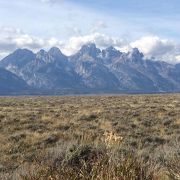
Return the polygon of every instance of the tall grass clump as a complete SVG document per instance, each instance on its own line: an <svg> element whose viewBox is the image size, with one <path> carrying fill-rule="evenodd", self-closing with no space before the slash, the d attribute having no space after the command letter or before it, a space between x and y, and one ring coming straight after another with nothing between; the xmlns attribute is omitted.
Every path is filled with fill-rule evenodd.
<svg viewBox="0 0 180 180"><path fill-rule="evenodd" d="M35 159L33 163L25 167L24 171L18 174L18 178L24 180L77 180L95 180L93 179L102 180L111 180L115 179L120 180L151 180L155 179L156 175L157 169L151 167L149 163L145 163L137 157L132 154L126 154L121 153L120 149L120 145L123 140L122 137L111 132L109 133L105 133L103 137L99 142L86 144L80 143L82 144L75 143L69 146L66 150L62 151L61 147L56 147L62 152L55 155L53 154L44 155Z"/></svg>

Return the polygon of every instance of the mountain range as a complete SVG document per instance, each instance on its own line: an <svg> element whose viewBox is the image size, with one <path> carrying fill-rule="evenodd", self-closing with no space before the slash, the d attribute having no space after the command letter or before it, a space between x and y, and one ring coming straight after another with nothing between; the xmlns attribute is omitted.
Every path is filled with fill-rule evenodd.
<svg viewBox="0 0 180 180"><path fill-rule="evenodd" d="M46 94L50 95L59 94L73 94L96 93L147 93L170 92L180 92L180 64L171 64L161 61L156 61L153 59L146 59L143 54L136 48L132 49L132 51L127 53L121 52L113 47L112 46L102 50L96 47L94 43L89 43L82 46L78 52L70 56L65 55L56 47L51 48L48 52L41 50L35 54L31 51L27 49L19 49L9 55L0 61L0 95L4 95L18 94L22 95L27 94Z"/></svg>

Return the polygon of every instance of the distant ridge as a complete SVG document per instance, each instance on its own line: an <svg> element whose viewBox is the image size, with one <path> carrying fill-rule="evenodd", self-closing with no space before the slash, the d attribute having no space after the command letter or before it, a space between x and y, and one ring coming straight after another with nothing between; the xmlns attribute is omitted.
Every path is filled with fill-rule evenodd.
<svg viewBox="0 0 180 180"><path fill-rule="evenodd" d="M66 94L70 93L74 94L79 93L81 94L86 93L141 93L176 92L180 92L180 64L175 65L160 61L156 61L149 59L144 59L144 55L135 47L131 52L125 53L119 51L111 46L108 48L101 50L97 48L95 44L89 43L82 46L82 48L75 54L71 56L66 56L56 47L51 48L48 52L41 50L35 54L31 51L27 49L19 49L17 50L0 61L0 73L1 77L0 82L0 94L24 93L31 94Z"/></svg>

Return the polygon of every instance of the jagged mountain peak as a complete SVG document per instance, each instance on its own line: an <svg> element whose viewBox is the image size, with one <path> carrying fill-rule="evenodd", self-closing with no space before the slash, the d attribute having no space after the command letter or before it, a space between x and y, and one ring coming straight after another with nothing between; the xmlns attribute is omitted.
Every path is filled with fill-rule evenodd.
<svg viewBox="0 0 180 180"><path fill-rule="evenodd" d="M87 44L82 45L81 49L85 48L92 49L96 49L97 48L95 43L88 42L90 43L85 43Z"/></svg>
<svg viewBox="0 0 180 180"><path fill-rule="evenodd" d="M108 47L104 50L109 51L118 51L115 47L111 45L111 46Z"/></svg>
<svg viewBox="0 0 180 180"><path fill-rule="evenodd" d="M42 49L38 51L37 54L38 55L47 55L49 53L43 49Z"/></svg>
<svg viewBox="0 0 180 180"><path fill-rule="evenodd" d="M48 53L48 52L43 49L41 49L41 50L37 52L36 56L36 60L43 61L47 63L51 61L52 61L52 59Z"/></svg>
<svg viewBox="0 0 180 180"><path fill-rule="evenodd" d="M6 57L12 57L21 58L27 56L25 57L30 56L36 55L30 50L25 48L23 49L20 48L16 50L8 56Z"/></svg>
<svg viewBox="0 0 180 180"><path fill-rule="evenodd" d="M48 54L54 58L59 61L66 61L67 60L67 56L63 54L59 48L57 47L52 47L48 52Z"/></svg>
<svg viewBox="0 0 180 180"><path fill-rule="evenodd" d="M133 48L128 54L129 59L131 59L133 61L138 61L143 59L144 55L142 52L140 52L138 48Z"/></svg>
<svg viewBox="0 0 180 180"><path fill-rule="evenodd" d="M27 49L18 49L16 50L12 53L0 61L0 65L3 67L9 67L7 68L16 67L21 67L30 62L34 60L35 58L35 54L31 51Z"/></svg>
<svg viewBox="0 0 180 180"><path fill-rule="evenodd" d="M27 53L34 54L31 50L25 48L23 49L20 48L16 50L13 52L13 54L20 55Z"/></svg>
<svg viewBox="0 0 180 180"><path fill-rule="evenodd" d="M61 50L57 47L52 47L48 52L49 54L57 56L62 55L64 54L61 52Z"/></svg>
<svg viewBox="0 0 180 180"><path fill-rule="evenodd" d="M115 58L119 57L122 53L114 47L113 46L109 46L109 47L103 50L102 51L102 57L107 59L111 59L111 61L114 57Z"/></svg>
<svg viewBox="0 0 180 180"><path fill-rule="evenodd" d="M80 50L79 53L83 54L87 54L93 57L97 56L100 52L101 54L101 50L99 48L98 49L94 43L86 43L88 44L83 45Z"/></svg>

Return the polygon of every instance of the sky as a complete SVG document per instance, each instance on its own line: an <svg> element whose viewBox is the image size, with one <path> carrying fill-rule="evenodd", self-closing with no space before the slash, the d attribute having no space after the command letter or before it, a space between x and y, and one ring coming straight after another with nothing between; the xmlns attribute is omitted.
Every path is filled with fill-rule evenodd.
<svg viewBox="0 0 180 180"><path fill-rule="evenodd" d="M91 42L96 43L97 47L101 48L105 48L111 45L122 51L131 51L132 48L137 47L148 58L155 57L156 60L163 60L172 63L176 63L180 62L180 5L179 0L95 0L0 0L0 59L1 59L18 48L27 48L36 52L42 48L47 50L53 46L59 47L63 53L70 55L79 50L82 45Z"/></svg>

